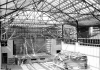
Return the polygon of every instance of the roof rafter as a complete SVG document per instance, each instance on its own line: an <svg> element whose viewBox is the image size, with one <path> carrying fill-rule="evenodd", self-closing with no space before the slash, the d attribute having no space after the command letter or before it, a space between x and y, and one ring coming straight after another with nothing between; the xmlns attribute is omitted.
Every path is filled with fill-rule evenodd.
<svg viewBox="0 0 100 70"><path fill-rule="evenodd" d="M10 1L0 5L1 6L5 5L12 2L16 1L17 0L14 0Z"/></svg>

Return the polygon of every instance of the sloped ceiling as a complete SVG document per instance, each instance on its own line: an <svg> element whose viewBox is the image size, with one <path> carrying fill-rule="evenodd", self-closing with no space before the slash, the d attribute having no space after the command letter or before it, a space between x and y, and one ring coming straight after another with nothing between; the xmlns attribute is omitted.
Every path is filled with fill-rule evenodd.
<svg viewBox="0 0 100 70"><path fill-rule="evenodd" d="M66 20L66 22L71 25L74 23L71 23L71 24L68 22L76 21L76 19L79 23L79 25L94 25L100 21L100 18L96 16L100 16L100 2L99 0L2 0L0 3L1 14L0 17L2 23L8 23L8 21L12 21L11 22L10 24L15 23L20 23L19 25L23 23L27 23L28 22L26 21L30 21L28 23L34 24L62 24L65 22L62 20ZM37 22L36 20L38 19L38 23ZM13 20L10 19L14 18L13 19ZM88 23L88 24L86 23L87 21ZM46 17L45 19L43 18ZM91 20L86 20L89 19ZM95 24L94 22L95 20Z"/></svg>

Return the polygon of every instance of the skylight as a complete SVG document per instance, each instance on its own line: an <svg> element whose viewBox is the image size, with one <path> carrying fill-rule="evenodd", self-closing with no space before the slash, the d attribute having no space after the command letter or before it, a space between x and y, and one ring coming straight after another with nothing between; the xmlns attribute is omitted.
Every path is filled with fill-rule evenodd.
<svg viewBox="0 0 100 70"><path fill-rule="evenodd" d="M98 0L84 0L86 1L78 0L9 0L5 1L7 0L2 0L0 5L1 7L1 15L0 19L2 19L2 23L6 23L11 20L10 19L14 18L13 19L12 23L20 22L21 23L30 23L45 24L49 23L56 24L63 22L63 20L72 21L72 20L75 21L77 20L80 21L85 18L87 17L88 19L88 16L96 15L98 15L94 13L98 13L99 15L100 11L99 12L100 8L100 2L99 4ZM85 15L88 14L90 15ZM94 18L96 19L95 16Z"/></svg>

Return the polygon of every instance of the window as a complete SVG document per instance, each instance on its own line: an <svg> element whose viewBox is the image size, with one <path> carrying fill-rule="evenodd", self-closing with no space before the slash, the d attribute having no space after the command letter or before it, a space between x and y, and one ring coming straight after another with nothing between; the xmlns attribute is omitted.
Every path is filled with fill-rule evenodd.
<svg viewBox="0 0 100 70"><path fill-rule="evenodd" d="M7 53L2 53L2 64L7 64L7 57L8 57Z"/></svg>
<svg viewBox="0 0 100 70"><path fill-rule="evenodd" d="M56 53L60 53L62 51L60 50L56 50Z"/></svg>
<svg viewBox="0 0 100 70"><path fill-rule="evenodd" d="M2 40L1 43L1 47L3 47L7 46L7 41L6 40Z"/></svg>

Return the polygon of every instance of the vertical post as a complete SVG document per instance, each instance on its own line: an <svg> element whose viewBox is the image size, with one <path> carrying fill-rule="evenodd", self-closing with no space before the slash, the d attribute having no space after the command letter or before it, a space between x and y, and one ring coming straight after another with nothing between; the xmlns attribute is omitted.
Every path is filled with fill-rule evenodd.
<svg viewBox="0 0 100 70"><path fill-rule="evenodd" d="M64 40L63 41L64 35L64 24L62 24L62 41L63 39L62 44ZM62 46L61 45L61 47L62 47Z"/></svg>
<svg viewBox="0 0 100 70"><path fill-rule="evenodd" d="M2 34L1 29L1 20L0 23L0 42L2 38L1 35L2 35L1 32Z"/></svg>
<svg viewBox="0 0 100 70"><path fill-rule="evenodd" d="M32 49L32 53L35 54L33 42L33 38L31 36L30 41L31 39Z"/></svg>
<svg viewBox="0 0 100 70"><path fill-rule="evenodd" d="M64 35L63 34L64 27L64 24L62 24L62 40Z"/></svg>
<svg viewBox="0 0 100 70"><path fill-rule="evenodd" d="M33 51L34 49L34 56L36 52L35 53L36 44L36 40L37 38L35 34L34 39L34 46Z"/></svg>
<svg viewBox="0 0 100 70"><path fill-rule="evenodd" d="M75 44L74 51L75 52L77 52L77 49L75 49L79 46L78 39L78 21L76 19L76 24L77 24L76 28L77 32L77 40Z"/></svg>
<svg viewBox="0 0 100 70"><path fill-rule="evenodd" d="M1 20L0 20L0 43L2 38L1 36L2 34L1 34ZM0 17L2 14L0 13ZM1 47L0 50L1 50ZM0 7L1 8L1 6ZM1 46L1 44L0 45ZM1 51L0 52L1 53ZM1 2L1 1L0 1ZM1 4L1 3L0 4ZM1 11L1 10L0 11ZM1 57L0 58L1 58ZM1 62L0 63L1 63Z"/></svg>
<svg viewBox="0 0 100 70"><path fill-rule="evenodd" d="M1 20L0 22L0 70L1 70L1 57L2 59L1 54L1 34L2 36L1 31ZM1 4L1 3L0 2L0 4ZM0 6L0 8L1 8L1 7Z"/></svg>
<svg viewBox="0 0 100 70"><path fill-rule="evenodd" d="M1 52L1 41L0 44L0 70L1 70L1 57L2 59ZM0 22L0 42L1 40L1 20Z"/></svg>
<svg viewBox="0 0 100 70"><path fill-rule="evenodd" d="M100 46L99 48L99 70L100 70Z"/></svg>
<svg viewBox="0 0 100 70"><path fill-rule="evenodd" d="M77 32L77 41L75 42L78 42L78 21L76 21L77 27L76 26Z"/></svg>
<svg viewBox="0 0 100 70"><path fill-rule="evenodd" d="M1 57L2 59L1 52L1 42L0 45L0 70L1 70Z"/></svg>

